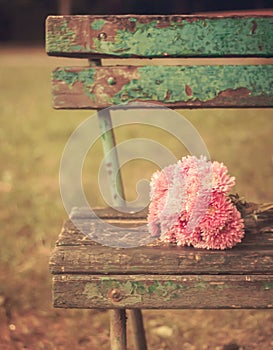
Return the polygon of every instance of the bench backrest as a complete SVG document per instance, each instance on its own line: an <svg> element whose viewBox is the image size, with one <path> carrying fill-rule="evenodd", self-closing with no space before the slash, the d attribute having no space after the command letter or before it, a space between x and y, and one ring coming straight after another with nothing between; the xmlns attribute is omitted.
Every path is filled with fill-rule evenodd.
<svg viewBox="0 0 273 350"><path fill-rule="evenodd" d="M267 59L273 56L273 16L184 16L180 15L158 16L122 15L118 16L49 16L47 21L46 47L48 55L87 58L93 66L85 67L67 67L57 68L52 76L54 108L99 109L115 105L123 105L134 101L151 102L173 108L214 107L273 107L273 65L269 64ZM101 64L101 58L127 59L134 58L129 63L125 60L123 65L113 66L113 60ZM163 61L167 58L184 58L183 66L177 61L173 63L168 61L168 66ZM262 58L262 65L252 60L250 65L244 63L250 58ZM154 60L143 62L143 58L163 58L154 65ZM224 64L215 63L215 58L225 58ZM196 63L197 58L207 59L204 64ZM235 62L230 58L238 58Z"/></svg>

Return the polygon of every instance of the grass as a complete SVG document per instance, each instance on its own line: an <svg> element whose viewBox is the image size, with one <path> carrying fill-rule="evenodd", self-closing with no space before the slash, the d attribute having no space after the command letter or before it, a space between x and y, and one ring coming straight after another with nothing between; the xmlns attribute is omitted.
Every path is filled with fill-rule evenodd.
<svg viewBox="0 0 273 350"><path fill-rule="evenodd" d="M48 258L63 221L67 216L63 208L59 192L58 175L60 158L68 137L79 124L93 113L89 111L56 111L51 108L50 85L50 71L56 66L76 64L74 60L48 58L41 49L1 49L0 64L0 101L1 111L0 148L0 199L1 203L0 218L2 225L0 236L0 308L4 306L8 324L17 324L17 340L9 333L9 340L12 344L17 341L29 343L30 348L43 349L42 344L49 344L48 349L62 349L65 344L70 344L71 349L76 346L80 348L107 349L108 331L103 328L108 321L105 312L67 311L55 311L51 308L50 277L48 270ZM224 162L238 181L235 190L250 201L265 202L273 200L273 140L272 135L273 125L272 110L215 110L186 110L180 111L196 128L204 140L212 158ZM268 349L268 338L272 329L273 311L197 311L193 312L183 311L166 312L162 319L162 313L146 311L145 316L152 349L178 349L183 342L194 346L198 349L214 349L223 342L239 339L245 343L250 339L260 337L259 349ZM117 129L118 142L140 137L152 138L170 148L178 158L185 153L185 149L179 142L165 132L160 132L149 127L130 127ZM97 184L97 174L102 152L99 144L91 149L83 171L84 185L91 205L99 205L103 203ZM123 172L129 200L136 197L135 184L143 176L149 177L156 167L146 161L142 162L134 161L124 165ZM173 328L176 336L172 338L165 339L152 332L160 324L166 324ZM95 336L99 331L101 346L96 343ZM45 325L50 326L50 332L41 331ZM86 329L86 323L93 323L93 329ZM211 334L211 329L218 329L219 334ZM29 338L26 331L27 327L31 328ZM40 334L35 336L33 329Z"/></svg>

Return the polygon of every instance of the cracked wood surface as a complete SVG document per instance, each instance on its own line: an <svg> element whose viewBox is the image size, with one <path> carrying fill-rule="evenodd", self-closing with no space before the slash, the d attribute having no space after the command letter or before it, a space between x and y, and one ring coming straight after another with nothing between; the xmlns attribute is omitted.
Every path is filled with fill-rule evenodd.
<svg viewBox="0 0 273 350"><path fill-rule="evenodd" d="M119 210L107 209L98 209L95 213L101 217L100 221L85 208L75 208L70 216L73 221L66 222L58 239L56 247L51 257L50 265L52 274L70 273L109 274L148 274L245 274L273 274L273 214L272 207L263 205L247 204L244 208L244 217L246 228L246 233L242 242L233 248L223 251L197 249L190 247L179 247L175 245L163 243L156 239L151 239L146 224L146 210L141 211L135 214L123 213ZM124 239L124 247L135 240L139 243L135 248L126 249L110 247L106 245L117 241L117 246L121 246L121 239ZM263 210L264 206L267 210Z"/></svg>
<svg viewBox="0 0 273 350"><path fill-rule="evenodd" d="M153 275L139 275L114 276L66 275L54 276L54 307L77 308L140 308L181 309L195 309L240 308L253 309L257 308L266 309L273 309L273 275L237 275L215 276L204 275L200 276L188 275L181 276Z"/></svg>
<svg viewBox="0 0 273 350"><path fill-rule="evenodd" d="M160 308L210 308L236 308L273 309L273 235L272 204L241 203L235 195L234 201L245 219L246 236L240 244L231 249L222 251L197 249L189 247L180 247L160 242L156 240L146 245L128 249L110 247L94 242L100 240L104 244L117 239L119 244L124 235L127 241L132 236L144 244L149 236L146 224L146 211L141 211L135 214L123 213L118 209L100 209L94 213L85 208L75 208L70 215L70 220L64 226L51 257L50 266L53 277L53 298L55 307L66 308ZM120 238L121 228L125 229Z"/></svg>

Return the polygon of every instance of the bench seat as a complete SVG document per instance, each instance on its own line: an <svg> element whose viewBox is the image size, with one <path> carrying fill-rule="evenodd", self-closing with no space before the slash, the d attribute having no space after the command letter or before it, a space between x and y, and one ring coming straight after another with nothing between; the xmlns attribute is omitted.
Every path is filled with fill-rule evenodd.
<svg viewBox="0 0 273 350"><path fill-rule="evenodd" d="M86 209L74 209L69 220L65 223L51 257L50 266L53 277L54 306L64 308L107 308L111 309L156 308L174 309L181 308L203 308L207 309L227 308L266 309L273 308L273 233L271 229L254 227L251 214L245 219L247 232L243 241L231 250L218 251L214 250L210 251L188 247L179 247L175 245L163 243L156 239L147 245L128 249L105 246L101 243L115 242L116 237L122 238L119 231L119 227L127 227L126 234L126 242L130 241L130 236L138 235L144 245L149 235L147 228L145 211L134 214L123 214L112 209L97 209L96 214L104 221L111 224L112 228L106 229L102 227L102 222L96 217L91 217ZM90 232L89 237L82 233L81 228ZM100 244L96 242L101 235Z"/></svg>

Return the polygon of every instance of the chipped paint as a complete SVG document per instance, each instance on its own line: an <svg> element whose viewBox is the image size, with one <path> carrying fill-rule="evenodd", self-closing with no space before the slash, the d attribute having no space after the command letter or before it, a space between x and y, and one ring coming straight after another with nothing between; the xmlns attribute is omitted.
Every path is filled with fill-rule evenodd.
<svg viewBox="0 0 273 350"><path fill-rule="evenodd" d="M62 81L66 84L71 88L76 81L78 81L79 77L78 78L78 73L74 72L64 68L59 68L52 73L52 78L53 80Z"/></svg>
<svg viewBox="0 0 273 350"><path fill-rule="evenodd" d="M269 16L213 17L161 16L85 16L52 16L47 19L47 53L66 55L72 54L89 53L125 57L195 57L199 56L208 57L214 57L235 55L247 56L251 55L269 57L273 52L273 18ZM98 40L98 30L102 30L106 35L104 40ZM90 28L90 32L81 30L83 28Z"/></svg>
<svg viewBox="0 0 273 350"><path fill-rule="evenodd" d="M119 92L114 95L112 99L113 104L118 104L137 100L148 101L160 101L168 103L182 101L205 101L215 99L220 93L229 89L236 90L242 88L246 88L251 96L270 95L273 93L273 66L216 66L183 66L145 66L138 67L139 79L133 79L122 87ZM161 84L156 83L160 80ZM126 94L126 99L123 98Z"/></svg>
<svg viewBox="0 0 273 350"><path fill-rule="evenodd" d="M95 96L92 91L95 84L95 78L94 80L95 72L93 69L84 70L72 71L69 67L65 67L63 68L59 68L52 72L52 80L61 81L68 85L69 88L72 89L74 84L78 82L82 83L84 94L89 97L93 100Z"/></svg>
<svg viewBox="0 0 273 350"><path fill-rule="evenodd" d="M109 277L104 277L97 281L86 283L84 288L83 293L88 299L92 299L96 298L100 300L105 299L112 301L121 305L126 304L133 305L142 302L143 297L155 298L160 297L167 301L175 300L175 299L179 298L179 290L187 290L189 287L180 283L176 283L172 281L160 281L156 280L150 281L137 281L132 278L132 280L128 281L121 282ZM112 294L113 290L118 292L119 298L113 301Z"/></svg>
<svg viewBox="0 0 273 350"><path fill-rule="evenodd" d="M167 105L176 104L185 106L185 104L201 106L203 102L213 106L273 106L273 65L257 65L237 66L152 66L130 67L114 67L110 69L106 67L74 68L59 68L53 72L53 92L58 99L58 108L68 108L73 102L73 93L71 92L68 100L63 101L65 84L73 90L75 85L76 108L101 108L113 105L126 104L135 101L151 101L163 103ZM91 98L89 103L87 98L82 106L79 100L81 93ZM116 83L109 86L109 78Z"/></svg>
<svg viewBox="0 0 273 350"><path fill-rule="evenodd" d="M95 20L91 22L91 28L94 30L101 30L104 25L106 21L103 19L95 19Z"/></svg>
<svg viewBox="0 0 273 350"><path fill-rule="evenodd" d="M64 18L63 20L57 23L55 22L54 21L50 27L50 30L47 30L46 41L46 51L49 52L57 52L62 51L66 52L70 50L76 51L80 48L81 50L81 45L77 46L73 45L76 35L75 31L70 28L66 20ZM47 25L49 25L48 23L47 21Z"/></svg>
<svg viewBox="0 0 273 350"><path fill-rule="evenodd" d="M53 277L54 305L58 307L99 308L161 308L165 309L182 308L228 308L232 307L237 308L272 308L273 284L272 274L268 275L263 273L248 275L251 276L251 282L245 280L245 275L237 274L233 275L233 271L231 270L223 275L202 275L193 268L194 275L166 275L160 274L156 275L146 274L129 275L125 273L117 275L101 275L86 273L74 273L66 274L64 279L62 275L58 274ZM221 252L222 255L227 252ZM74 260L70 262L74 264Z"/></svg>
<svg viewBox="0 0 273 350"><path fill-rule="evenodd" d="M273 289L273 281L272 283L268 282L266 284L265 282L263 286L264 290L269 290Z"/></svg>

